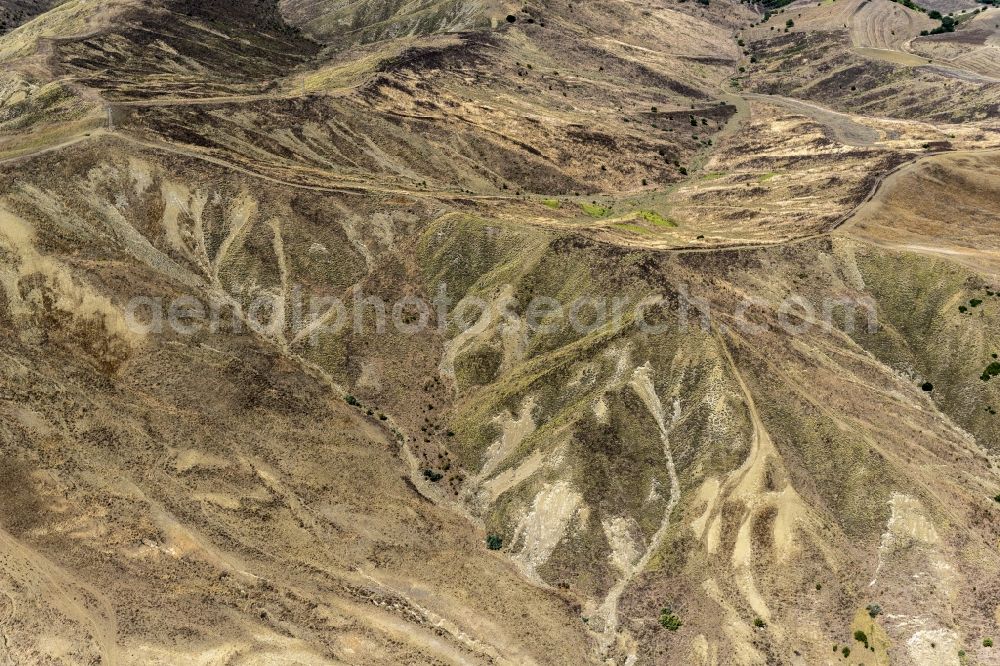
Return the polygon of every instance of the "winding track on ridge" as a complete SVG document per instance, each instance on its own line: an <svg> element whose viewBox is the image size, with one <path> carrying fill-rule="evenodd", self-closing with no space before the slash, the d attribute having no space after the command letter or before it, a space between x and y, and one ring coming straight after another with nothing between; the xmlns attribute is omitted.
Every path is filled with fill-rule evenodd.
<svg viewBox="0 0 1000 666"><path fill-rule="evenodd" d="M370 192L446 200L459 198L492 201L522 201L515 197L499 195L471 195L447 191L410 190L405 188L388 188L343 181L329 185L313 185L291 181L261 173L217 157L168 143L144 140L115 129L98 129L88 131L56 144L0 160L0 167L28 160L34 157L60 151L83 143L113 136L149 150L165 152L198 160L282 186L309 191L362 196ZM824 230L768 243L722 243L710 246L683 246L655 248L658 252L681 253L697 253L742 250L758 250L795 243L800 243L825 237L846 224L866 205L876 197L887 181L904 171L915 167L919 162L948 153L989 154L997 152L996 147L972 151L937 151L920 153L879 175L866 196ZM745 104L748 98L800 109L807 107L831 116L849 116L810 103L774 95L749 94L737 95L727 92L726 97L739 97ZM726 128L723 132L736 133L740 128Z"/></svg>

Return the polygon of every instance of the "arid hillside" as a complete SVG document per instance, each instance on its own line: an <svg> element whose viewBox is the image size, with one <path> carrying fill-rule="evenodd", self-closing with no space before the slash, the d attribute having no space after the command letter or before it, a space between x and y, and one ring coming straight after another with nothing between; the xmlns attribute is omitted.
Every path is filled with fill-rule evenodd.
<svg viewBox="0 0 1000 666"><path fill-rule="evenodd" d="M766 12L741 3L546 2L118 1L73 0L0 37L0 495L0 663L103 664L994 664L1000 655L1000 360L1000 65L990 56L1000 9L969 12L953 32L920 36L942 20L890 0L793 3Z"/></svg>

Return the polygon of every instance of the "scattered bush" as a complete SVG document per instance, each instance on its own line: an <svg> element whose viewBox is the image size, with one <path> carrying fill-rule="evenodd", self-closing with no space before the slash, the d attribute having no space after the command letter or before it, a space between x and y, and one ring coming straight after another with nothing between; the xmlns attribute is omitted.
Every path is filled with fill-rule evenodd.
<svg viewBox="0 0 1000 666"><path fill-rule="evenodd" d="M879 604L869 604L866 609L869 615L872 619L876 618L878 615L882 614L883 610Z"/></svg>
<svg viewBox="0 0 1000 666"><path fill-rule="evenodd" d="M843 653L844 658L846 658L850 656L851 652L850 648L845 646L842 650L842 655Z"/></svg>
<svg viewBox="0 0 1000 666"><path fill-rule="evenodd" d="M984 638L983 641L983 646L988 648L993 647L993 643L992 639L988 638Z"/></svg>
<svg viewBox="0 0 1000 666"><path fill-rule="evenodd" d="M491 550L496 551L501 549L503 545L503 540L501 536L496 534L489 534L486 538L486 544L488 549Z"/></svg>
<svg viewBox="0 0 1000 666"><path fill-rule="evenodd" d="M930 382L925 382L922 386L923 391L927 392L931 392L935 389L934 388L933 384Z"/></svg>
<svg viewBox="0 0 1000 666"><path fill-rule="evenodd" d="M346 404L356 407L360 407L361 403L357 399L355 396L349 394L344 397Z"/></svg>
<svg viewBox="0 0 1000 666"><path fill-rule="evenodd" d="M864 631L860 630L856 630L853 635L855 641L862 643L866 649L869 647L868 638Z"/></svg>
<svg viewBox="0 0 1000 666"><path fill-rule="evenodd" d="M758 617L754 619L754 626L757 628L763 628L767 625L766 624L764 620Z"/></svg>

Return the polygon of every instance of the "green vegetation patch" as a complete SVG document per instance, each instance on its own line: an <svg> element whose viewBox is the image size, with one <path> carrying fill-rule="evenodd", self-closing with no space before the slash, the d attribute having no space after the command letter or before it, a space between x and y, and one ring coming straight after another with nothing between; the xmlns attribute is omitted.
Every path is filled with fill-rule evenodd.
<svg viewBox="0 0 1000 666"><path fill-rule="evenodd" d="M542 204L552 209L557 210L561 208L561 202L556 199L542 199Z"/></svg>
<svg viewBox="0 0 1000 666"><path fill-rule="evenodd" d="M595 218L605 217L610 214L611 210L610 209L599 204L593 203L589 204L584 202L581 206L582 210L588 215Z"/></svg>
<svg viewBox="0 0 1000 666"><path fill-rule="evenodd" d="M643 210L638 212L638 216L647 222L657 227L670 228L674 228L678 226L676 222L670 219L664 217L654 211Z"/></svg>

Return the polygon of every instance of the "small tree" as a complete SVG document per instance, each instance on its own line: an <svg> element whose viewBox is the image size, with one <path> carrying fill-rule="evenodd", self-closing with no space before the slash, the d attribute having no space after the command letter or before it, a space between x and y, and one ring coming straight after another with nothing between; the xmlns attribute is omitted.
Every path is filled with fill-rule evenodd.
<svg viewBox="0 0 1000 666"><path fill-rule="evenodd" d="M501 549L503 545L503 540L501 536L496 534L489 534L486 538L486 543L489 550L497 551Z"/></svg>
<svg viewBox="0 0 1000 666"><path fill-rule="evenodd" d="M786 22L786 27L789 28L794 27L794 22L792 19L788 19Z"/></svg>

